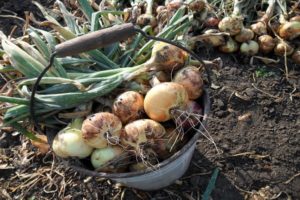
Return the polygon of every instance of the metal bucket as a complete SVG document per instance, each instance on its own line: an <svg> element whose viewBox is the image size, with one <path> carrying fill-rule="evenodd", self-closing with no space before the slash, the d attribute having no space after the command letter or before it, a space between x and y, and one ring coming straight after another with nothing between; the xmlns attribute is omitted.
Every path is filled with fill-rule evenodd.
<svg viewBox="0 0 300 200"><path fill-rule="evenodd" d="M142 190L157 190L167 186L171 184L178 179L185 173L188 168L195 149L196 143L201 133L199 132L204 130L202 126L198 127L200 131L196 133L181 150L176 153L169 158L158 164L156 167L157 170L149 169L142 171L137 172L119 173L110 173L98 172L74 165L68 165L77 171L82 173L86 175L97 177L108 178L124 185L130 187ZM204 116L202 122L205 127L208 114L210 110L210 102L209 95L206 89L200 100L199 100L204 107Z"/></svg>

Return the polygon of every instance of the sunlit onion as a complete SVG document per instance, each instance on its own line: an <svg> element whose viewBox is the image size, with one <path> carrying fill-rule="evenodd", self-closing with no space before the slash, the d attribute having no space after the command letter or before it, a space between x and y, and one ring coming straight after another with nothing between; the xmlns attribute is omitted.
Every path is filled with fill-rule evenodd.
<svg viewBox="0 0 300 200"><path fill-rule="evenodd" d="M300 22L298 21L290 21L292 22L287 22L282 25L279 29L279 35L284 39L288 40L292 40L300 36Z"/></svg>
<svg viewBox="0 0 300 200"><path fill-rule="evenodd" d="M253 40L248 40L250 41L247 41L241 44L240 49L241 53L249 56L254 55L256 55L257 54L259 50L259 46L257 42Z"/></svg>
<svg viewBox="0 0 300 200"><path fill-rule="evenodd" d="M239 33L234 37L236 41L242 43L250 40L253 39L254 35L254 33L251 29L245 28L243 28L240 33Z"/></svg>
<svg viewBox="0 0 300 200"><path fill-rule="evenodd" d="M294 50L294 48L287 42L283 41L279 41L279 43L275 46L274 51L276 55L281 56L286 56L284 55L288 56L292 54Z"/></svg>
<svg viewBox="0 0 300 200"><path fill-rule="evenodd" d="M217 48L222 52L227 53L231 53L236 52L239 48L239 46L237 42L230 37L229 36L225 44L226 45L222 45Z"/></svg>
<svg viewBox="0 0 300 200"><path fill-rule="evenodd" d="M275 40L272 36L268 35L261 35L263 36L259 36L258 39L259 48L262 53L268 53L272 52L276 45L276 41Z"/></svg>
<svg viewBox="0 0 300 200"><path fill-rule="evenodd" d="M243 18L242 18L238 16L228 16L230 17L226 17L221 20L218 25L220 31L229 33L232 36L237 35L242 30L243 26Z"/></svg>

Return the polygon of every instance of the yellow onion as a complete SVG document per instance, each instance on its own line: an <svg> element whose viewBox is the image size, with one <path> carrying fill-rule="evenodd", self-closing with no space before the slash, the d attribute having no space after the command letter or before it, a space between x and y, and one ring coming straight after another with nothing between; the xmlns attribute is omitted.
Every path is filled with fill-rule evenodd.
<svg viewBox="0 0 300 200"><path fill-rule="evenodd" d="M260 51L263 53L270 53L274 49L276 45L276 41L272 36L268 35L262 35L258 37L258 42Z"/></svg>
<svg viewBox="0 0 300 200"><path fill-rule="evenodd" d="M251 29L255 34L261 36L259 35L263 35L267 34L267 28L266 23L262 21L258 21L257 23L251 25L250 27Z"/></svg>
<svg viewBox="0 0 300 200"><path fill-rule="evenodd" d="M192 49L194 45L197 41L200 41L204 43L213 47L218 47L216 46L224 45L226 41L225 40L224 35L219 32L218 30L214 29L209 29L204 32L204 34L192 37L189 39Z"/></svg>
<svg viewBox="0 0 300 200"><path fill-rule="evenodd" d="M220 21L220 19L216 17L207 17L209 18L205 19L204 24L205 27L213 28L218 26L218 25Z"/></svg>
<svg viewBox="0 0 300 200"><path fill-rule="evenodd" d="M189 99L196 99L200 97L202 95L203 91L203 85L204 85L202 77L201 78L202 75L198 68L193 66L187 66L178 71L175 75L173 82L175 82L183 86L186 90L188 94Z"/></svg>
<svg viewBox="0 0 300 200"><path fill-rule="evenodd" d="M128 162L127 156L128 158L127 154L121 147L117 146L110 146L103 148L99 149L95 149L91 155L91 162L93 166L97 171L106 172L118 172L123 171L126 166L126 165L123 164Z"/></svg>
<svg viewBox="0 0 300 200"><path fill-rule="evenodd" d="M102 148L106 147L111 143L115 144L119 141L119 137L121 133L122 123L119 118L115 115L111 113L107 112L101 112L89 116L88 118L83 121L82 128L83 138L87 144L93 147L98 148Z"/></svg>
<svg viewBox="0 0 300 200"><path fill-rule="evenodd" d="M290 22L295 21L296 21L300 22L300 15L296 15L298 16L295 16L289 19Z"/></svg>
<svg viewBox="0 0 300 200"><path fill-rule="evenodd" d="M219 22L218 27L220 31L229 33L232 36L237 35L243 28L243 18L238 16L229 16L224 18Z"/></svg>
<svg viewBox="0 0 300 200"><path fill-rule="evenodd" d="M146 13L139 16L138 17L136 23L141 26L144 27L142 26L150 25L152 28L156 26L157 25L157 21L155 17L154 17L152 13L153 5L153 1L155 0L148 0L147 3Z"/></svg>
<svg viewBox="0 0 300 200"><path fill-rule="evenodd" d="M243 43L241 42L245 42L249 40L253 39L254 35L254 33L251 29L245 28L243 28L240 33L239 33L235 36L235 40L238 42Z"/></svg>
<svg viewBox="0 0 300 200"><path fill-rule="evenodd" d="M184 51L173 45L168 44L163 42L156 42L153 47L151 57L148 61L149 64L157 68L157 70L164 70L171 71L178 68L182 67L185 63L188 57L188 54Z"/></svg>
<svg viewBox="0 0 300 200"><path fill-rule="evenodd" d="M71 124L59 132L55 137L53 141L52 148L55 154L58 156L63 158L72 157L84 158L89 156L92 152L93 148L86 144L82 136L82 132L80 129L81 123L82 125L82 120L80 119L75 119Z"/></svg>
<svg viewBox="0 0 300 200"><path fill-rule="evenodd" d="M164 122L169 120L173 118L172 111L173 110L180 109L178 110L182 109L186 106L188 99L188 94L184 87L181 85L177 83L171 82L165 82L156 85L148 91L148 92L145 97L144 104L144 109L148 116L152 119L159 122Z"/></svg>
<svg viewBox="0 0 300 200"><path fill-rule="evenodd" d="M295 51L292 56L293 57L291 57L294 63L299 64L300 64L300 49L299 49L295 50Z"/></svg>
<svg viewBox="0 0 300 200"><path fill-rule="evenodd" d="M239 48L239 46L237 42L230 37L229 36L225 44L218 47L218 49L222 52L227 53L231 53L236 52Z"/></svg>
<svg viewBox="0 0 300 200"><path fill-rule="evenodd" d="M159 123L153 120L149 119L142 119L134 121L126 125L122 131L121 138L121 144L125 146L127 148L132 148L138 152L136 153L141 153L141 150L142 151L146 150L144 149L150 147L155 144L157 140L163 137L163 136L166 132L165 128Z"/></svg>
<svg viewBox="0 0 300 200"><path fill-rule="evenodd" d="M206 2L202 0L194 0L194 1L188 4L189 9L192 11L197 12L201 12L206 6Z"/></svg>
<svg viewBox="0 0 300 200"><path fill-rule="evenodd" d="M113 104L113 113L121 120L123 124L125 124L131 121L138 119L142 116L143 112L143 106L144 99L142 95L137 92L133 91L128 91L119 95L115 100Z"/></svg>
<svg viewBox="0 0 300 200"><path fill-rule="evenodd" d="M288 42L284 41L279 41L275 47L274 50L275 54L279 56L286 56L284 55L288 56L292 54L294 50L294 49Z"/></svg>
<svg viewBox="0 0 300 200"><path fill-rule="evenodd" d="M253 55L257 54L259 50L259 46L257 42L253 40L248 40L250 41L247 41L241 44L240 49L241 53L247 55Z"/></svg>
<svg viewBox="0 0 300 200"><path fill-rule="evenodd" d="M287 22L280 26L279 31L279 36L283 38L284 39L288 40L292 40L300 36L300 22L298 21L290 21L292 22Z"/></svg>

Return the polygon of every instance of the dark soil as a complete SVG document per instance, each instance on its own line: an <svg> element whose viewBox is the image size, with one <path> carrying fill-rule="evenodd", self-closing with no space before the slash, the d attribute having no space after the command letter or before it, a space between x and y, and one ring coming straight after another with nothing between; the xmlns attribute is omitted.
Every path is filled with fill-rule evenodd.
<svg viewBox="0 0 300 200"><path fill-rule="evenodd" d="M284 67L281 63L267 67L260 63L250 67L247 58L220 55L216 52L200 52L207 59L212 59L220 56L225 64L222 68L211 70L213 87L209 89L213 103L207 127L219 150L219 155L213 144L201 136L189 169L183 177L172 185L159 191L145 192L123 187L104 179L91 179L80 175L55 162L53 167L53 160L51 155L44 156L37 154L30 144L24 142L22 137L1 133L0 142L0 199L17 199L23 197L41 199L58 199L64 197L64 199L191 199L200 199L206 188L213 172L217 167L220 171L212 195L212 199L232 200L247 199L289 199L300 199L300 100L300 66L289 65L289 80L285 79ZM0 11L3 15L9 9L24 18L24 11L38 12L36 8L27 0L1 0L0 5ZM0 18L0 29L8 35L15 24L19 27L16 35L22 34L22 22L14 19ZM41 179L28 185L33 175ZM45 1L40 1L45 5L52 5L53 0ZM14 168L5 167L6 164Z"/></svg>

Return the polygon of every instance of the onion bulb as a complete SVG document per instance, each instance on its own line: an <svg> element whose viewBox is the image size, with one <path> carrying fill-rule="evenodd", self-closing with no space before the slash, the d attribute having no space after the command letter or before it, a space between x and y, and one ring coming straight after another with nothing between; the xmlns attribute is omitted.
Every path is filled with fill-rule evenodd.
<svg viewBox="0 0 300 200"><path fill-rule="evenodd" d="M257 42L253 40L252 40L245 42L241 44L240 49L241 53L247 55L252 56L250 55L255 55L257 54L259 50L259 46Z"/></svg>
<svg viewBox="0 0 300 200"><path fill-rule="evenodd" d="M219 22L218 27L220 31L229 33L232 36L236 35L241 32L241 31L243 28L243 18L238 16L229 16L224 18Z"/></svg>
<svg viewBox="0 0 300 200"><path fill-rule="evenodd" d="M189 40L191 44L191 46L194 46L195 42L200 41L213 47L218 47L216 46L224 45L226 42L224 36L218 30L214 29L209 29L204 32L204 34L192 37Z"/></svg>
<svg viewBox="0 0 300 200"><path fill-rule="evenodd" d="M159 123L153 120L149 119L141 119L132 122L126 125L122 131L121 138L121 144L128 148L132 148L136 150L138 154L139 153L144 150L145 147L151 147L151 145L155 144L155 141L163 136L166 132L164 127ZM149 145L147 146L144 145Z"/></svg>
<svg viewBox="0 0 300 200"><path fill-rule="evenodd" d="M249 40L253 39L254 35L254 33L251 29L245 28L243 28L240 33L239 33L235 36L235 40L238 42L242 43L243 42L249 41Z"/></svg>
<svg viewBox="0 0 300 200"><path fill-rule="evenodd" d="M230 37L229 36L225 44L218 47L218 49L222 52L227 53L231 53L236 52L239 48L239 46L237 42Z"/></svg>
<svg viewBox="0 0 300 200"><path fill-rule="evenodd" d="M127 154L121 147L117 146L110 146L103 148L99 149L95 149L91 155L91 162L93 166L97 171L108 172L116 172L122 170L122 168L126 167L126 165L124 165L124 160L125 162L127 158Z"/></svg>
<svg viewBox="0 0 300 200"><path fill-rule="evenodd" d="M204 24L205 27L212 28L217 27L220 21L221 20L216 17L207 17L209 18L205 19Z"/></svg>
<svg viewBox="0 0 300 200"><path fill-rule="evenodd" d="M290 21L292 22L287 22L280 26L279 31L279 36L284 39L288 40L292 40L300 36L300 22L298 21Z"/></svg>
<svg viewBox="0 0 300 200"><path fill-rule="evenodd" d="M295 16L289 19L290 22L296 21L300 22L300 15L296 15L298 16Z"/></svg>
<svg viewBox="0 0 300 200"><path fill-rule="evenodd" d="M84 158L89 156L92 152L93 148L86 144L82 136L82 131L77 127L82 125L82 120L80 119L75 119L71 124L59 132L55 137L53 141L52 148L53 150L56 155L63 158L72 157Z"/></svg>
<svg viewBox="0 0 300 200"><path fill-rule="evenodd" d="M183 86L187 92L188 94L189 99L196 99L200 97L202 95L203 91L203 80L201 76L201 74L198 68L193 66L187 66L178 71L175 76L173 82L175 82Z"/></svg>
<svg viewBox="0 0 300 200"><path fill-rule="evenodd" d="M292 59L294 63L299 64L300 64L300 49L299 49L295 50L295 51L292 56Z"/></svg>
<svg viewBox="0 0 300 200"><path fill-rule="evenodd" d="M192 2L188 4L188 8L192 11L197 12L201 12L206 6L206 5L205 1L201 0L196 0L192 1Z"/></svg>
<svg viewBox="0 0 300 200"><path fill-rule="evenodd" d="M265 22L260 21L256 23L251 25L251 27L250 25L252 31L257 35L263 35L267 34L267 27Z"/></svg>
<svg viewBox="0 0 300 200"><path fill-rule="evenodd" d="M119 95L115 100L113 104L113 114L115 114L121 120L123 124L125 124L131 121L138 119L142 116L143 112L143 107L144 99L142 95L137 92L133 91L128 91Z"/></svg>
<svg viewBox="0 0 300 200"><path fill-rule="evenodd" d="M294 50L294 48L287 42L283 41L279 41L279 44L278 42L274 49L275 54L279 56L286 56L284 55L288 56L292 54Z"/></svg>
<svg viewBox="0 0 300 200"><path fill-rule="evenodd" d="M119 140L120 132L121 134L122 123L119 118L115 115L111 113L107 112L102 112L91 115L86 119L85 119L82 125L82 129L83 137L86 143L92 147L99 148L103 148L107 146L111 143L117 143Z"/></svg>
<svg viewBox="0 0 300 200"><path fill-rule="evenodd" d="M259 48L262 53L270 53L274 49L276 45L276 41L275 40L272 36L268 35L261 35L263 36L259 36L258 39Z"/></svg>
<svg viewBox="0 0 300 200"><path fill-rule="evenodd" d="M172 110L180 109L184 108L188 100L188 94L184 87L181 85L177 83L171 82L165 82L154 86L154 87L149 90L145 97L144 104L144 109L148 116L152 119L159 122L163 122L169 120L173 117L171 113L172 113Z"/></svg>
<svg viewBox="0 0 300 200"><path fill-rule="evenodd" d="M147 25L150 25L152 28L156 26L157 25L157 21L155 17L154 17L152 13L153 5L153 1L155 0L147 0L147 4L146 13L139 16L138 17L136 23L141 26L143 27Z"/></svg>
<svg viewBox="0 0 300 200"><path fill-rule="evenodd" d="M164 70L171 71L178 68L182 67L185 63L188 57L188 54L184 51L177 47L163 42L156 42L153 47L152 52L151 59L147 62L151 65L154 66L159 70Z"/></svg>

